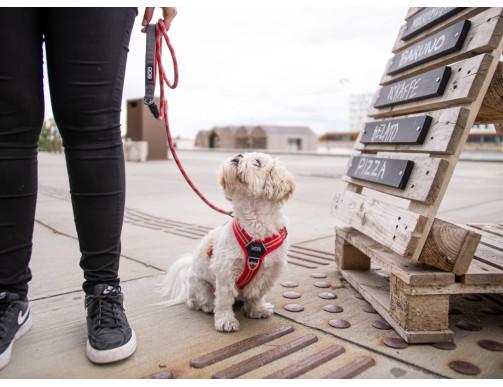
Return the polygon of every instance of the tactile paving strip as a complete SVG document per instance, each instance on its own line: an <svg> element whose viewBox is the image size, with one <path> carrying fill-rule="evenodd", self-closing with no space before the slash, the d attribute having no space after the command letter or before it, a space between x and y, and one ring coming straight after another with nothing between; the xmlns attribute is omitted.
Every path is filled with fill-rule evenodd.
<svg viewBox="0 0 503 387"><path fill-rule="evenodd" d="M171 220L159 217L134 209L126 207L124 215L124 222L138 226L161 231L181 236L192 239L199 239L205 236L212 228L178 221ZM70 201L71 197L68 191L44 185L39 185L39 193L52 197L68 201Z"/></svg>
<svg viewBox="0 0 503 387"><path fill-rule="evenodd" d="M260 368L272 362L308 347L319 340L318 336L313 334L304 334L264 351L221 369L212 374L212 378L219 379L237 378ZM280 325L264 332L203 355L190 361L190 367L201 368L214 364L270 342L283 336L288 335L294 332L294 328L289 325ZM264 379L275 378L295 378L308 372L338 356L343 355L346 351L343 345L335 344L329 344L321 349L263 377ZM344 365L326 375L327 378L353 378L375 364L375 360L369 356L364 356L357 359L365 359L365 361L350 360Z"/></svg>
<svg viewBox="0 0 503 387"><path fill-rule="evenodd" d="M276 313L292 319L305 325L329 332L344 340L374 349L378 352L445 377L475 377L499 378L503 377L503 344L501 338L503 324L502 297L497 295L451 295L450 327L455 333L455 340L451 343L421 344L409 344L399 337L388 323L378 318L376 311L342 278L334 261L333 266L313 268L299 267L281 277L277 287L273 291ZM296 307L293 311L287 299L288 293L285 284L296 283ZM382 271L381 267L372 264L371 270ZM328 283L330 287L320 288L320 282ZM329 294L333 297L332 301L326 298ZM321 288L326 292L320 293Z"/></svg>

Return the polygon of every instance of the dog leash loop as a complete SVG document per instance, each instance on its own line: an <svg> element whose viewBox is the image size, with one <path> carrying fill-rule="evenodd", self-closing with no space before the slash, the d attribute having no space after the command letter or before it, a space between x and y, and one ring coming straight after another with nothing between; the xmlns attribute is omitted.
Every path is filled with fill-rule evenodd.
<svg viewBox="0 0 503 387"><path fill-rule="evenodd" d="M167 103L164 91L164 84L174 90L178 84L178 65L173 47L170 42L163 20L160 19L155 25L151 24L147 26L147 37L145 67L145 93L144 102L150 109L155 118L161 121L164 119L169 148L178 167L183 176L189 185L198 196L211 208L220 213L233 217L232 212L221 209L210 203L194 185L183 168L174 147L171 135L168 118ZM170 52L173 64L174 76L173 84L170 82L165 73L162 63L162 39L163 37ZM156 72L159 76L160 96L160 105L158 109L155 103L154 93L156 81Z"/></svg>

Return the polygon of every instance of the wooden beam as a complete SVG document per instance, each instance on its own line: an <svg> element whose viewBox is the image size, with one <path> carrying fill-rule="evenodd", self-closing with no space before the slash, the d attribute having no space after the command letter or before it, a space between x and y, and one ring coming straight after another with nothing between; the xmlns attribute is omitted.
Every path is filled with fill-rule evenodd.
<svg viewBox="0 0 503 387"><path fill-rule="evenodd" d="M499 121L503 121L503 62L499 62L496 71L493 76L491 83L480 108L475 121L475 124L484 124L493 123Z"/></svg>
<svg viewBox="0 0 503 387"><path fill-rule="evenodd" d="M427 240L419 257L419 261L425 264L447 271L452 272L457 275L462 275L466 273L469 267L481 237L480 235L474 232L436 218L429 233Z"/></svg>

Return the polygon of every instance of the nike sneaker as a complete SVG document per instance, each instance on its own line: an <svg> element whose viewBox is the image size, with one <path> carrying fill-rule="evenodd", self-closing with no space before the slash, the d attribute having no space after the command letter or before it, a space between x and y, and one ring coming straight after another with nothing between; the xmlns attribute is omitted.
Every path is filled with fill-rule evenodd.
<svg viewBox="0 0 503 387"><path fill-rule="evenodd" d="M132 355L136 348L136 340L135 333L130 327L126 317L123 305L124 298L120 286L113 286L105 284L99 284L94 287L92 294L87 294L85 298L85 305L87 312L88 340L86 347L86 353L88 357L92 362L100 364L115 362L126 358Z"/></svg>
<svg viewBox="0 0 503 387"><path fill-rule="evenodd" d="M22 300L18 294L5 291L0 291L0 370L6 366L10 360L14 342L26 333L31 327L32 323L30 313L29 304L27 299Z"/></svg>

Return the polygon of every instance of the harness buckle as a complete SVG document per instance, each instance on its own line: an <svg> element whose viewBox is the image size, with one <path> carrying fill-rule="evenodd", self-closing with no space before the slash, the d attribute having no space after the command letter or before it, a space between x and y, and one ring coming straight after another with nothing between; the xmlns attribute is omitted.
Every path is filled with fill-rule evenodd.
<svg viewBox="0 0 503 387"><path fill-rule="evenodd" d="M252 257L248 257L248 263L247 261L248 267L252 272L258 268L260 262L260 258Z"/></svg>

